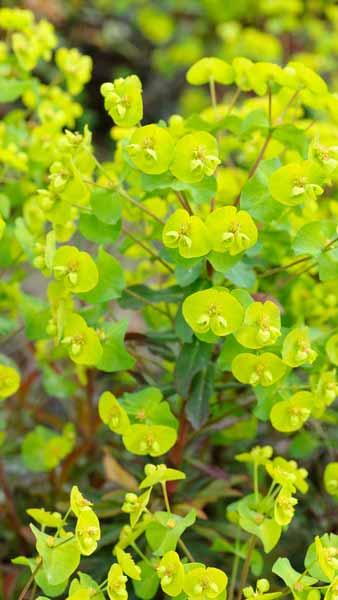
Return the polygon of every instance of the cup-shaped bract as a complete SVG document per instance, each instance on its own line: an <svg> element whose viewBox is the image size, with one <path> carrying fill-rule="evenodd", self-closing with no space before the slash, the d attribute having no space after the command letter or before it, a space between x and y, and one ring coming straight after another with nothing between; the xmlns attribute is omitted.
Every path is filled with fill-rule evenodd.
<svg viewBox="0 0 338 600"><path fill-rule="evenodd" d="M289 366L295 368L304 364L312 364L317 357L317 353L311 347L311 345L308 328L304 327L296 328L290 331L285 338L283 343L282 354L283 361Z"/></svg>
<svg viewBox="0 0 338 600"><path fill-rule="evenodd" d="M88 556L95 552L97 547L97 543L101 536L99 519L93 510L89 507L84 507L79 513L75 531L76 538L79 544L81 554Z"/></svg>
<svg viewBox="0 0 338 600"><path fill-rule="evenodd" d="M2 364L0 367L0 400L8 397L14 394L18 389L20 385L20 376L18 371L14 368L10 366Z"/></svg>
<svg viewBox="0 0 338 600"><path fill-rule="evenodd" d="M228 63L221 59L216 57L204 57L190 67L186 75L187 82L193 85L201 85L206 84L212 81L225 85L233 83L234 75L232 67Z"/></svg>
<svg viewBox="0 0 338 600"><path fill-rule="evenodd" d="M296 498L293 497L291 491L287 488L282 488L277 497L274 504L274 518L277 523L282 526L288 525L293 518L295 510L295 506L298 502Z"/></svg>
<svg viewBox="0 0 338 600"><path fill-rule="evenodd" d="M226 588L228 579L225 573L219 569L215 568L202 566L203 567L198 567L189 571L185 574L184 585L184 591L189 598L196 600L213 600L219 596Z"/></svg>
<svg viewBox="0 0 338 600"><path fill-rule="evenodd" d="M236 379L242 383L249 384L253 386L260 385L264 387L270 386L283 377L286 371L286 368L283 362L276 354L267 352L257 355L250 353L241 353L236 356L232 362L232 372Z"/></svg>
<svg viewBox="0 0 338 600"><path fill-rule="evenodd" d="M225 336L237 330L241 325L243 318L244 311L242 306L236 298L225 288L217 287L197 292L196 292L185 298L182 308L184 318L193 331L198 334L204 334L211 330L216 336Z"/></svg>
<svg viewBox="0 0 338 600"><path fill-rule="evenodd" d="M64 74L69 92L73 95L79 94L82 90L85 84L90 80L92 68L92 58L86 55L82 55L76 48L59 48L56 53L56 58L55 56L56 63L62 73Z"/></svg>
<svg viewBox="0 0 338 600"><path fill-rule="evenodd" d="M164 245L169 248L178 248L179 254L185 258L195 258L207 255L211 248L211 246L208 235L208 230L203 222L199 217L194 215L190 216L186 210L182 209L178 209L170 216L164 227L162 235L162 240Z"/></svg>
<svg viewBox="0 0 338 600"><path fill-rule="evenodd" d="M185 135L179 139L175 147L173 160L170 166L170 170L177 179L186 183L197 183L202 180L206 176L211 176L220 162L218 151L218 146L216 138L209 133L204 131L198 131Z"/></svg>
<svg viewBox="0 0 338 600"><path fill-rule="evenodd" d="M98 407L100 418L112 431L118 434L122 434L126 432L129 426L129 418L127 413L123 407L119 403L114 395L108 391L102 393L99 399Z"/></svg>
<svg viewBox="0 0 338 600"><path fill-rule="evenodd" d="M206 220L206 225L212 245L213 250L220 253L227 252L232 256L236 255L246 250L251 247L256 243L258 235L256 225L248 212L243 210L238 211L236 207L232 206L226 206L217 209L210 213Z"/></svg>
<svg viewBox="0 0 338 600"><path fill-rule="evenodd" d="M107 592L110 600L127 600L128 594L126 587L127 577L123 573L123 571L121 567L118 563L114 563L110 568L108 574L108 583Z"/></svg>
<svg viewBox="0 0 338 600"><path fill-rule="evenodd" d="M141 570L139 566L135 562L130 553L125 552L125 551L117 546L115 549L116 558L124 573L129 577L136 580L141 580Z"/></svg>
<svg viewBox="0 0 338 600"><path fill-rule="evenodd" d="M332 336L327 340L325 348L326 350L327 355L330 361L333 365L338 366L338 333Z"/></svg>
<svg viewBox="0 0 338 600"><path fill-rule="evenodd" d="M132 127L136 125L142 120L143 116L142 85L140 80L137 75L131 75L127 77L115 79L113 83L106 83L102 84L100 89L101 93L104 98L104 106L108 113L118 126L126 128Z"/></svg>
<svg viewBox="0 0 338 600"><path fill-rule="evenodd" d="M311 415L315 399L312 393L307 391L298 391L289 398L276 403L272 408L270 414L270 419L273 426L276 430L286 433L293 432L299 430Z"/></svg>
<svg viewBox="0 0 338 600"><path fill-rule="evenodd" d="M65 245L58 248L54 254L53 267L53 273L56 280L61 280L66 288L75 293L86 292L91 290L97 285L99 277L97 266L91 257L87 252L80 251L74 246Z"/></svg>
<svg viewBox="0 0 338 600"><path fill-rule="evenodd" d="M299 204L307 204L312 207L316 201L317 196L321 195L323 192L324 175L323 170L315 161L305 160L299 162L289 163L279 168L272 173L268 183L270 192L273 198L282 204L289 206L295 206Z"/></svg>
<svg viewBox="0 0 338 600"><path fill-rule="evenodd" d="M160 578L162 591L169 596L173 597L177 596L182 592L184 580L184 568L181 562L178 554L174 551L168 551L163 556L157 568L157 572Z"/></svg>
<svg viewBox="0 0 338 600"><path fill-rule="evenodd" d="M123 441L126 448L131 452L138 455L149 455L155 457L166 453L174 444L177 438L177 434L174 428L163 425L155 425L133 424L129 428L123 435Z"/></svg>
<svg viewBox="0 0 338 600"><path fill-rule="evenodd" d="M71 509L76 516L78 517L81 511L85 508L92 506L92 503L83 496L78 487L76 485L72 487L70 497L70 505Z"/></svg>
<svg viewBox="0 0 338 600"><path fill-rule="evenodd" d="M167 129L154 124L150 124L136 129L132 135L127 146L127 151L136 167L146 174L160 174L167 171L173 158L174 146L174 141Z"/></svg>
<svg viewBox="0 0 338 600"><path fill-rule="evenodd" d="M251 349L255 349L274 344L277 339L281 334L280 330L281 326L280 310L276 303L269 301L263 302L252 302L246 309L242 326L235 334L237 341L242 345Z"/></svg>
<svg viewBox="0 0 338 600"><path fill-rule="evenodd" d="M63 336L61 342L66 348L71 359L78 364L91 366L96 364L100 361L103 351L98 335L93 328L87 326L86 321L79 315L75 313L71 313L67 315L64 323Z"/></svg>
<svg viewBox="0 0 338 600"><path fill-rule="evenodd" d="M281 71L278 78L281 85L299 91L306 89L316 95L327 95L327 85L323 79L313 70L300 62L294 61L290 61Z"/></svg>
<svg viewBox="0 0 338 600"><path fill-rule="evenodd" d="M329 494L338 498L338 462L331 462L326 465L324 472L324 485L326 490Z"/></svg>
<svg viewBox="0 0 338 600"><path fill-rule="evenodd" d="M147 464L145 467L145 474L146 476L139 486L140 489L151 487L159 483L163 484L168 481L175 481L185 479L185 474L181 471L175 469L169 468L164 464L155 465L151 464Z"/></svg>

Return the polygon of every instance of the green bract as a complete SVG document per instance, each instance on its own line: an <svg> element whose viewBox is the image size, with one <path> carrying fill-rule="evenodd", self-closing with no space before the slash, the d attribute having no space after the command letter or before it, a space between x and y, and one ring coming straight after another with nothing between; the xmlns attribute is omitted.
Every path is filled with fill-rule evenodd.
<svg viewBox="0 0 338 600"><path fill-rule="evenodd" d="M142 455L159 456L167 452L175 443L177 436L176 432L173 428L162 425L140 425L131 425L127 431L123 434L123 441L127 449L135 454Z"/></svg>
<svg viewBox="0 0 338 600"><path fill-rule="evenodd" d="M336 366L338 366L338 334L335 334L329 338L326 344L326 352L331 363L335 365Z"/></svg>
<svg viewBox="0 0 338 600"><path fill-rule="evenodd" d="M141 81L135 74L125 78L121 78L115 79L113 83L106 83L102 84L100 89L101 93L104 98L104 102L105 108L115 123L121 127L132 127L137 124L142 120L143 114L142 87Z"/></svg>
<svg viewBox="0 0 338 600"><path fill-rule="evenodd" d="M126 587L127 577L123 573L121 566L115 562L111 567L108 573L108 589L107 589L110 600L126 600L128 596Z"/></svg>
<svg viewBox="0 0 338 600"><path fill-rule="evenodd" d="M198 567L189 571L184 580L184 590L188 597L189 598L199 600L212 600L218 597L225 589L227 585L227 577L225 573L218 569L210 567L206 567Z"/></svg>
<svg viewBox="0 0 338 600"><path fill-rule="evenodd" d="M310 417L314 401L314 398L311 392L304 391L300 391L291 396L289 399L278 402L273 406L270 415L270 419L273 426L279 431L286 433L295 431L301 428L308 419Z"/></svg>
<svg viewBox="0 0 338 600"><path fill-rule="evenodd" d="M90 365L94 365L100 360L102 353L102 348L99 337L93 329L88 327L84 319L77 314L73 313L66 316L63 331L63 337L61 342L66 348L71 359L77 364Z"/></svg>
<svg viewBox="0 0 338 600"><path fill-rule="evenodd" d="M168 170L173 157L174 147L174 142L170 134L165 128L153 124L138 128L132 135L127 148L128 153L136 167L146 174L161 174Z"/></svg>
<svg viewBox="0 0 338 600"><path fill-rule="evenodd" d="M242 345L249 348L255 349L274 344L281 334L280 330L281 326L280 311L278 307L274 302L268 301L264 302L252 302L246 309L242 326L235 334L236 340Z"/></svg>
<svg viewBox="0 0 338 600"><path fill-rule="evenodd" d="M177 596L182 592L184 581L184 568L177 553L174 551L168 551L163 556L157 568L157 572L160 578L163 592L169 596L173 597Z"/></svg>
<svg viewBox="0 0 338 600"><path fill-rule="evenodd" d="M129 420L128 416L126 412L123 408L118 402L114 395L107 391L100 396L99 403L99 411L100 417L105 424L108 425L111 430L118 434L122 434L128 429L129 425Z"/></svg>
<svg viewBox="0 0 338 600"><path fill-rule="evenodd" d="M188 183L196 183L202 180L206 176L211 176L220 162L218 154L218 147L216 139L208 132L198 131L184 136L176 143L173 159L170 169L174 176L181 181Z"/></svg>
<svg viewBox="0 0 338 600"><path fill-rule="evenodd" d="M185 299L182 308L184 317L187 322L194 332L199 334L206 333L210 330L217 336L225 336L237 330L241 325L243 318L243 308L236 298L230 294L228 290L224 288L210 288L210 289L194 293Z"/></svg>
<svg viewBox="0 0 338 600"><path fill-rule="evenodd" d="M248 353L241 353L236 356L232 363L232 371L235 377L241 382L251 384L252 386L261 385L265 387L272 385L281 378L285 374L286 368L281 359L275 354L267 352L259 355Z"/></svg>
<svg viewBox="0 0 338 600"><path fill-rule="evenodd" d="M237 211L236 207L230 206L226 206L215 210L209 214L206 220L206 225L211 242L213 250L217 252L229 252L230 256L236 255L246 250L255 244L257 240L257 229L249 213L243 210Z"/></svg>
<svg viewBox="0 0 338 600"><path fill-rule="evenodd" d="M152 464L147 464L145 467L145 479L140 483L139 488L141 489L154 486L158 483L162 484L168 481L175 481L185 479L185 474L180 471L175 469L167 468L165 464L161 464L156 466Z"/></svg>
<svg viewBox="0 0 338 600"><path fill-rule="evenodd" d="M80 252L76 247L68 246L63 246L56 250L53 261L53 273L56 279L62 281L65 287L75 293L86 292L97 286L99 276L97 268L93 260L87 252Z"/></svg>
<svg viewBox="0 0 338 600"><path fill-rule="evenodd" d="M233 80L233 71L231 66L221 59L214 57L209 57L207 58L203 58L196 62L188 71L186 77L188 82L193 85L202 85L207 83L213 81L223 84L230 84Z"/></svg>
<svg viewBox="0 0 338 600"><path fill-rule="evenodd" d="M305 160L300 162L288 164L274 171L269 181L269 189L271 194L274 199L283 204L290 206L294 206L300 204L307 204L311 207L318 196L324 193L322 186L324 180L323 171L314 161Z"/></svg>
<svg viewBox="0 0 338 600"><path fill-rule="evenodd" d="M20 376L17 370L9 366L5 365L0 365L0 399L6 398L14 394L18 390L20 383Z"/></svg>
<svg viewBox="0 0 338 600"><path fill-rule="evenodd" d="M317 358L317 354L311 347L308 329L304 327L300 328L297 328L289 332L285 338L283 344L282 354L283 360L289 367L297 367L303 364L311 364Z"/></svg>
<svg viewBox="0 0 338 600"><path fill-rule="evenodd" d="M100 526L98 518L92 509L88 506L81 509L79 513L75 531L76 538L79 544L81 554L88 556L96 550L97 546L97 542L100 538Z"/></svg>
<svg viewBox="0 0 338 600"><path fill-rule="evenodd" d="M326 491L331 495L338 497L338 462L331 462L325 467L324 476L324 483Z"/></svg>
<svg viewBox="0 0 338 600"><path fill-rule="evenodd" d="M178 248L180 255L186 258L193 258L203 256L208 253L211 249L207 228L199 217L195 216L190 216L188 212L182 209L178 209L169 218L163 230L162 236L163 244L169 248Z"/></svg>

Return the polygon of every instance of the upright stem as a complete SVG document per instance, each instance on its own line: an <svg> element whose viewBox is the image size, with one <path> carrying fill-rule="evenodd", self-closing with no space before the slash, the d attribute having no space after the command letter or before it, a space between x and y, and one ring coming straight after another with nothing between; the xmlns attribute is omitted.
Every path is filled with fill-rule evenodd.
<svg viewBox="0 0 338 600"><path fill-rule="evenodd" d="M171 513L171 510L168 495L166 485L166 483L164 482L161 483L162 489L162 490L164 498L166 509L168 513Z"/></svg>
<svg viewBox="0 0 338 600"><path fill-rule="evenodd" d="M232 568L230 584L229 591L228 600L233 600L238 571L239 564L240 560L239 547L239 536L240 530L238 526L235 547L235 551L233 563Z"/></svg>
<svg viewBox="0 0 338 600"><path fill-rule="evenodd" d="M36 574L40 568L42 564L42 560L43 559L39 558L38 564L32 573L28 581L23 589L20 594L18 598L18 600L24 600L26 593L29 589L33 582Z"/></svg>
<svg viewBox="0 0 338 600"><path fill-rule="evenodd" d="M238 593L237 600L241 600L242 596L242 591L245 586L247 579L250 565L254 548L257 540L256 536L252 535L249 541L247 549L247 554L243 566L241 574Z"/></svg>
<svg viewBox="0 0 338 600"><path fill-rule="evenodd" d="M141 247L157 261L161 263L166 269L172 273L174 273L174 269L166 262L160 257L158 253L148 246L142 241L135 237L131 231L124 225L122 227L122 231L129 237L137 244Z"/></svg>
<svg viewBox="0 0 338 600"><path fill-rule="evenodd" d="M212 77L209 81L210 96L211 98L212 107L215 109L217 108L217 101L216 94L215 83L213 78Z"/></svg>

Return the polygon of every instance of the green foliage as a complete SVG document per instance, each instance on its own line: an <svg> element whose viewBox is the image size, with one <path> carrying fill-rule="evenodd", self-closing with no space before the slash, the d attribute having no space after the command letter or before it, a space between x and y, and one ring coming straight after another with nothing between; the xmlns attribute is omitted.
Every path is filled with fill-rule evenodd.
<svg viewBox="0 0 338 600"><path fill-rule="evenodd" d="M158 46L153 58L158 70L185 67L188 85L209 87L210 103L203 88L190 90L202 100L163 121L143 123L143 94L141 78L124 70L116 80L101 84L102 104L114 123L111 132L113 145L102 162L77 97L91 77L92 59L73 48L59 47L53 25L23 9L0 8L0 102L5 106L0 128L0 199L1 333L5 345L0 366L0 452L14 464L13 473L39 473L28 493L35 507L28 509L35 548L12 562L28 567L31 576L19 599L30 589L42 598L66 597L70 600L127 600L129 593L143 600L154 598L158 591L181 600L225 600L229 580L229 600L247 598L273 600L290 593L298 600L337 599L338 537L320 530L329 527L338 493L336 410L338 350L337 317L337 193L338 171L336 95L317 72L314 56L300 56L279 67L282 36L298 25L303 6L298 2L285 3L281 17L273 2L257 3L267 31L257 32L235 22L237 8L216 0L198 3L214 22L225 47L222 56L203 57L203 47L185 35L175 43L175 21L161 6L136 5L136 19L143 36ZM22 525L1 462L0 473L9 525L25 545L31 539ZM288 558L276 558L288 545L293 531L306 551L303 571L298 553L296 571ZM318 487L319 472L325 491L316 503L296 496ZM284 586L261 577L253 587L245 585L252 573L282 578ZM320 47L321 20L314 17L309 30ZM328 448L329 460L314 473L314 464ZM95 500L95 505L83 495L76 483ZM337 12L332 9L332 24L338 26ZM6 529L6 543L17 546ZM218 553L209 556L209 542Z"/></svg>

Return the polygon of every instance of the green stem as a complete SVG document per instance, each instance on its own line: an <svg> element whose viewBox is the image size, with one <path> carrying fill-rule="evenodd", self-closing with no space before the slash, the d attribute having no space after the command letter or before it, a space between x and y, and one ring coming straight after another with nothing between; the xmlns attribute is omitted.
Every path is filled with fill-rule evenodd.
<svg viewBox="0 0 338 600"><path fill-rule="evenodd" d="M259 495L258 476L258 466L256 462L254 462L254 467L253 465L254 473L254 488L255 500L257 506L257 504L259 499Z"/></svg>
<svg viewBox="0 0 338 600"><path fill-rule="evenodd" d="M24 600L27 591L28 591L34 580L35 576L39 570L42 564L42 560L40 556L39 559L38 563L36 567L32 573L28 581L23 589L20 594L17 600Z"/></svg>
<svg viewBox="0 0 338 600"><path fill-rule="evenodd" d="M216 95L215 82L213 78L212 77L209 81L209 87L211 100L212 106L215 110L217 107L217 100Z"/></svg>
<svg viewBox="0 0 338 600"><path fill-rule="evenodd" d="M161 482L161 485L164 498L166 508L167 512L171 514L171 510L169 500L167 491L166 484L165 482Z"/></svg>
<svg viewBox="0 0 338 600"><path fill-rule="evenodd" d="M240 531L239 526L237 529L237 533L235 545L235 552L232 567L231 578L230 583L228 600L233 600L238 571L240 559L241 558L239 552L239 537Z"/></svg>
<svg viewBox="0 0 338 600"><path fill-rule="evenodd" d="M148 246L142 241L135 237L131 231L124 225L122 227L122 231L136 243L152 256L155 260L161 263L166 269L172 273L174 273L174 269L166 262L160 257L158 253Z"/></svg>
<svg viewBox="0 0 338 600"><path fill-rule="evenodd" d="M241 600L242 596L242 592L247 580L248 575L251 561L254 548L257 540L256 536L252 535L249 541L247 549L247 554L243 566L240 578L239 589L238 593L237 600Z"/></svg>
<svg viewBox="0 0 338 600"><path fill-rule="evenodd" d="M140 557L143 561L149 565L151 564L147 557L145 555L140 549L136 543L137 542L132 542L131 545L134 550Z"/></svg>
<svg viewBox="0 0 338 600"><path fill-rule="evenodd" d="M179 539L178 544L187 557L191 562L195 562L195 560L193 556L185 544L182 539Z"/></svg>

